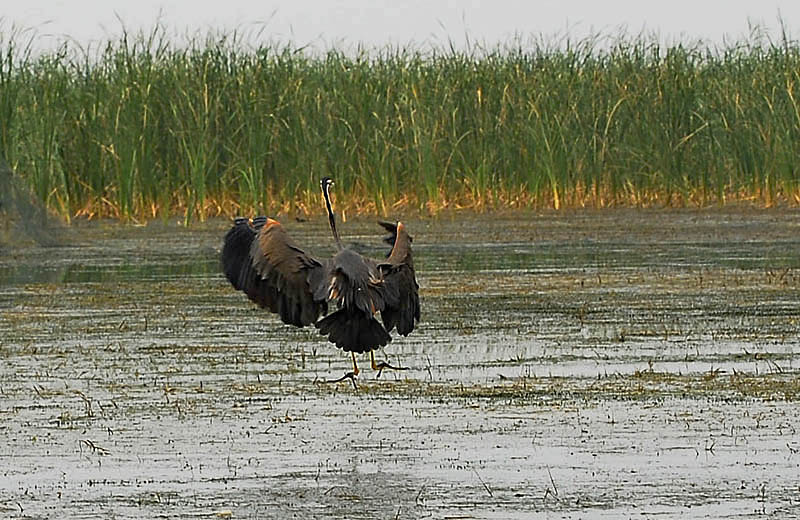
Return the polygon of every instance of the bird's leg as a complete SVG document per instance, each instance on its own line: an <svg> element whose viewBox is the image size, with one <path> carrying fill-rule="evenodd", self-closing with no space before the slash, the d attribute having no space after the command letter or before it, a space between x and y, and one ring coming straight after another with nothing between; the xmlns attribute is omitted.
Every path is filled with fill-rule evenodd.
<svg viewBox="0 0 800 520"><path fill-rule="evenodd" d="M402 370L408 370L408 367L398 367L391 365L387 362L383 361L376 363L374 356L374 351L370 351L371 365L373 370L378 370L377 378L379 378L383 370L383 369Z"/></svg>
<svg viewBox="0 0 800 520"><path fill-rule="evenodd" d="M353 366L353 370L345 373L342 377L334 380L329 380L325 382L330 383L336 383L344 381L346 379L350 379L355 389L357 390L357 385L355 379L358 375L360 371L357 365L356 360L355 353L351 351Z"/></svg>

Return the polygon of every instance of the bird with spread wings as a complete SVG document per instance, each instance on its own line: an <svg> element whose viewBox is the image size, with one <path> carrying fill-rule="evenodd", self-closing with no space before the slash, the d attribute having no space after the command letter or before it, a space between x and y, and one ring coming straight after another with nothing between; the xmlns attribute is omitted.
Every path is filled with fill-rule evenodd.
<svg viewBox="0 0 800 520"><path fill-rule="evenodd" d="M381 261L369 259L342 245L337 230L329 193L334 181L325 176L320 183L337 252L333 257L326 260L318 260L296 245L280 223L270 217L238 218L225 236L222 257L223 271L233 287L244 292L250 300L278 315L284 323L302 327L313 324L332 343L352 355L353 369L334 382L350 379L354 384L359 372L355 354L369 352L372 368L380 374L383 369L405 370L383 361L376 363L373 351L391 341L390 332L394 329L404 337L412 332L420 318L420 305L411 250L411 238L402 223L379 222L391 235L384 240L393 247L387 258ZM329 304L336 308L328 315Z"/></svg>

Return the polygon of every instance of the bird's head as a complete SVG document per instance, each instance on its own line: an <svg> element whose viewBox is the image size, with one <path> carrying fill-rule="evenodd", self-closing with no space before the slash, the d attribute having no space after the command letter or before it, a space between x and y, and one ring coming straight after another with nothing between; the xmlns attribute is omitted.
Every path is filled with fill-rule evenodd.
<svg viewBox="0 0 800 520"><path fill-rule="evenodd" d="M320 184L322 191L327 194L328 193L331 186L334 186L334 182L330 177L326 176L321 179Z"/></svg>

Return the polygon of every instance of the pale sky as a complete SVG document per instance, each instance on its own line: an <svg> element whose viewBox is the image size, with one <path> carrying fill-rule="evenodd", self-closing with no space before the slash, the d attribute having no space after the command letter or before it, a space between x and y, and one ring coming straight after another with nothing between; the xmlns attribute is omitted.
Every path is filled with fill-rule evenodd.
<svg viewBox="0 0 800 520"><path fill-rule="evenodd" d="M104 41L120 34L123 22L129 33L151 28L158 19L175 35L238 28L252 35L261 30L259 38L321 48L351 48L361 43L368 47L383 46L388 43L442 46L451 41L461 47L467 37L472 41L491 45L506 42L513 36L568 35L577 39L596 32L617 35L624 26L631 35L645 30L668 42L702 39L712 44L722 43L724 38L739 39L748 33L748 23L754 22L767 28L773 36L779 37L779 14L793 38L800 35L800 0L682 0L660 1L634 0L551 0L529 1L493 0L449 1L423 0L344 0L282 1L228 0L209 2L194 0L25 0L3 2L0 31L7 34L11 27L36 29L38 48L49 48L67 37L85 45L90 42Z"/></svg>

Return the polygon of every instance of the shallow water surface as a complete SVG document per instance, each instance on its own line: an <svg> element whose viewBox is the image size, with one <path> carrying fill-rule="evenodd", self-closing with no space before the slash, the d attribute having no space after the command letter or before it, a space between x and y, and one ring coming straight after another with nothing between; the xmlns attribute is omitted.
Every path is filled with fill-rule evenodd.
<svg viewBox="0 0 800 520"><path fill-rule="evenodd" d="M310 329L294 329L249 303L219 273L218 256L227 220L187 228L163 223L136 228L100 223L75 224L67 246L0 249L0 511L9 517L456 518L562 518L800 516L800 357L800 213L793 211L620 211L500 216L460 215L406 222L413 236L424 319L408 338L396 337L378 356L411 369L375 377L365 356L357 391L348 383L324 384L349 369L350 359ZM297 242L319 257L334 251L323 220L284 223ZM381 257L381 229L368 220L344 222L341 233L363 253Z"/></svg>

